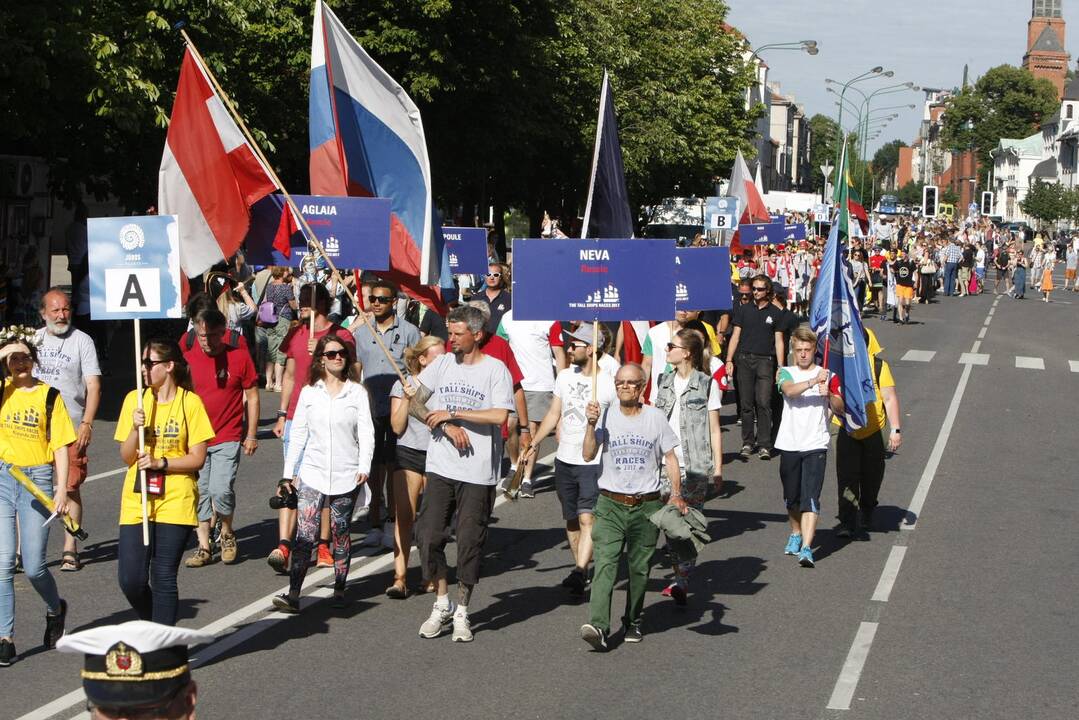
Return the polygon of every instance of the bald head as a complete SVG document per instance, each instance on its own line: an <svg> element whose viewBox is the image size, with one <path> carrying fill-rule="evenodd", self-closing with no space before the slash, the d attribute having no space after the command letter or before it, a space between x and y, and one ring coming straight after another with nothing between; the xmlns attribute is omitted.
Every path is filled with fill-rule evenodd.
<svg viewBox="0 0 1079 720"><path fill-rule="evenodd" d="M48 290L42 297L40 313L46 325L46 329L51 335L60 336L66 335L71 330L71 321L72 309L69 297L63 290L54 287Z"/></svg>

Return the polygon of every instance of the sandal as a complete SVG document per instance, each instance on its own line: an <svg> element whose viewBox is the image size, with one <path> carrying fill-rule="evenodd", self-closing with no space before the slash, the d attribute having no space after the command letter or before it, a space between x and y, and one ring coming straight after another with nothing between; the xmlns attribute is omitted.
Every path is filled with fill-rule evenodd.
<svg viewBox="0 0 1079 720"><path fill-rule="evenodd" d="M392 585L387 588L385 592L386 596L393 599L405 599L409 596L409 591L405 583L405 578L402 576L396 576Z"/></svg>
<svg viewBox="0 0 1079 720"><path fill-rule="evenodd" d="M82 565L77 551L63 551L61 563L59 569L62 572L76 572L82 569Z"/></svg>

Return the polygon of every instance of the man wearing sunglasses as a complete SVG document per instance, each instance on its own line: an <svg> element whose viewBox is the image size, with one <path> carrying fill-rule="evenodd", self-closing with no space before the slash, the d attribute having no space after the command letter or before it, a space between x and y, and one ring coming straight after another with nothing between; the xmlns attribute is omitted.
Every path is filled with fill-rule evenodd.
<svg viewBox="0 0 1079 720"><path fill-rule="evenodd" d="M481 300L489 305L491 317L487 327L488 336L496 334L503 316L512 306L511 294L509 289L510 285L509 266L501 263L491 263L486 274L484 292L473 295L473 299Z"/></svg>
<svg viewBox="0 0 1079 720"><path fill-rule="evenodd" d="M365 322L359 323L354 332L357 359L362 365L364 381L371 399L375 436L375 451L368 483L372 496L368 519L373 529L364 540L363 545L393 548L394 532L392 525L392 493L388 489L396 459L396 436L390 424L390 392L398 377L398 371L405 372L404 351L421 339L420 329L396 314L397 287L391 282L379 280L372 284L365 300L377 333L393 358L392 364L379 346L371 326ZM381 490L386 487L386 526L381 528L383 498Z"/></svg>

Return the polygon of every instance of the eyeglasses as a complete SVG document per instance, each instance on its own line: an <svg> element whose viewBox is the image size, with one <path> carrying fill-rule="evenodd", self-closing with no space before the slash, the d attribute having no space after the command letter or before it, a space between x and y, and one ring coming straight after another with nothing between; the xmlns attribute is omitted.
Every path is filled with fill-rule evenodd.
<svg viewBox="0 0 1079 720"><path fill-rule="evenodd" d="M743 299L747 299L751 297L751 293L740 293L739 296Z"/></svg>
<svg viewBox="0 0 1079 720"><path fill-rule="evenodd" d="M588 343L578 342L573 342L568 345L569 349L573 350L578 349L585 349L589 347Z"/></svg>
<svg viewBox="0 0 1079 720"><path fill-rule="evenodd" d="M670 351L674 349L685 349L684 346L675 345L674 343L667 343L666 347L667 351Z"/></svg>
<svg viewBox="0 0 1079 720"><path fill-rule="evenodd" d="M141 361L142 367L148 369L152 369L155 365L167 362L170 362L167 360L155 360L148 358L146 358Z"/></svg>
<svg viewBox="0 0 1079 720"><path fill-rule="evenodd" d="M490 272L486 274L486 277L500 278L501 277L501 273L500 272L490 273Z"/></svg>
<svg viewBox="0 0 1079 720"><path fill-rule="evenodd" d="M767 292L767 288L765 287L753 287L751 292Z"/></svg>
<svg viewBox="0 0 1079 720"><path fill-rule="evenodd" d="M321 356L330 360L343 359L347 359L347 352L344 350L330 350L322 352Z"/></svg>
<svg viewBox="0 0 1079 720"><path fill-rule="evenodd" d="M381 296L369 295L367 299L369 303L373 304L377 303L382 304L387 304L393 301L393 296Z"/></svg>
<svg viewBox="0 0 1079 720"><path fill-rule="evenodd" d="M614 382L615 385L621 387L638 387L643 385L643 381L629 380L617 380L617 378Z"/></svg>

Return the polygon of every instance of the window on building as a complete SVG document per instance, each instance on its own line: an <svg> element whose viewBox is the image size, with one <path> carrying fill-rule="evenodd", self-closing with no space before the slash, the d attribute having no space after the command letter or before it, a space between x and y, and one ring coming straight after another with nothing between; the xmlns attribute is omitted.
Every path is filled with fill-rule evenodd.
<svg viewBox="0 0 1079 720"><path fill-rule="evenodd" d="M1065 119L1073 119L1073 105L1069 103L1065 107Z"/></svg>

